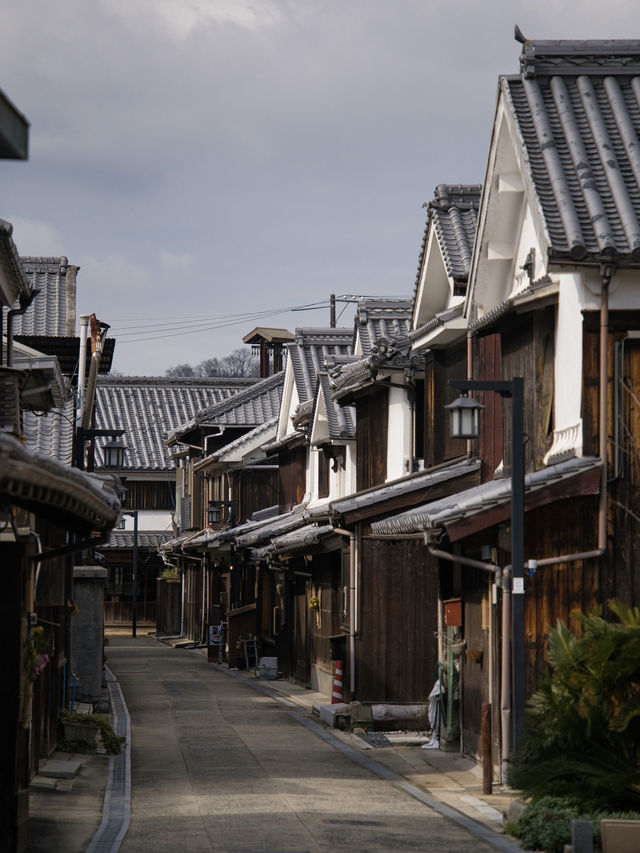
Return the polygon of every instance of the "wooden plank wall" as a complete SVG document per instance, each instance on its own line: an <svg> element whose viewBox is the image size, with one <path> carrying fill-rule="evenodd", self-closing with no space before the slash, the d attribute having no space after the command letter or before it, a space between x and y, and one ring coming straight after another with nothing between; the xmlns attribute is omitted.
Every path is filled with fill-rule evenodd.
<svg viewBox="0 0 640 853"><path fill-rule="evenodd" d="M438 576L437 561L430 557L422 543L412 540L386 541L363 538L361 553L361 591L360 636L357 648L356 694L360 701L425 702L436 678Z"/></svg>
<svg viewBox="0 0 640 853"><path fill-rule="evenodd" d="M388 421L388 389L383 389L359 398L356 402L356 418L357 490L360 491L385 482L386 476Z"/></svg>
<svg viewBox="0 0 640 853"><path fill-rule="evenodd" d="M424 427L424 452L425 466L430 467L462 455L465 451L465 443L450 437L449 422L444 406L455 400L459 393L448 386L449 379L466 379L466 345L455 349L435 352L429 355L425 367L425 380L424 403L425 408Z"/></svg>

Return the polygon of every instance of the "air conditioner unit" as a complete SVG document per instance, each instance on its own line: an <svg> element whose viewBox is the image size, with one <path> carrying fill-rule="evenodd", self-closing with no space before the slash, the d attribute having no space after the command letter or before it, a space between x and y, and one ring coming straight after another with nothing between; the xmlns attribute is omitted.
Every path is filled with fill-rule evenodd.
<svg viewBox="0 0 640 853"><path fill-rule="evenodd" d="M19 375L14 371L6 369L0 369L0 431L20 436L22 432L21 395Z"/></svg>

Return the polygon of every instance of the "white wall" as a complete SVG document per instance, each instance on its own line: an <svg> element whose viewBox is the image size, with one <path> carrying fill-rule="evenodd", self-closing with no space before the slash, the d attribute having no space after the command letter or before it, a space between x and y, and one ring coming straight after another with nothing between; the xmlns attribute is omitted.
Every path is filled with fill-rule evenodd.
<svg viewBox="0 0 640 853"><path fill-rule="evenodd" d="M411 471L413 425L411 407L408 401L406 389L402 388L390 387L389 392L388 420L387 461L387 481L398 479ZM394 377L392 381L399 382L401 377Z"/></svg>

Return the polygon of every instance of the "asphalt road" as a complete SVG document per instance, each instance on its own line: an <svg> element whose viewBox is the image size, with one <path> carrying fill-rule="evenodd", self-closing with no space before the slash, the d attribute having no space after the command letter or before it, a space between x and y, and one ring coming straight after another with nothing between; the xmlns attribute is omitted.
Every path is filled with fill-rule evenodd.
<svg viewBox="0 0 640 853"><path fill-rule="evenodd" d="M390 851L486 853L492 849L461 827L355 762L331 744L331 737L319 737L314 723L302 724L299 713L211 666L199 655L179 652L150 638L113 637L108 651L109 666L120 683L131 719L131 822L121 847L122 853L201 853L224 851L231 853L324 851L328 853Z"/></svg>

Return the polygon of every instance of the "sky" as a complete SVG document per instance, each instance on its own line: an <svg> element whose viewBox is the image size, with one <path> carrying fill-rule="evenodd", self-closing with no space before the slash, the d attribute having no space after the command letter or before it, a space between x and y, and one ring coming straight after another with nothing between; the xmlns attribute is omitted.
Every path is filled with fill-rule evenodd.
<svg viewBox="0 0 640 853"><path fill-rule="evenodd" d="M543 0L537 3L509 0L204 0L24 0L4 6L0 31L0 87L31 124L29 161L0 160L0 217L14 223L13 237L21 255L65 257L78 267L78 314L95 313L117 340L113 369L126 375L164 375L168 367L223 356L242 345L242 337L256 326L295 327L329 325L328 295L412 295L425 221L425 204L439 183L481 183L484 177L499 74L517 73L521 46L512 37L516 22L528 39L640 37L637 3L627 0ZM351 324L350 302L338 302L339 324Z"/></svg>

